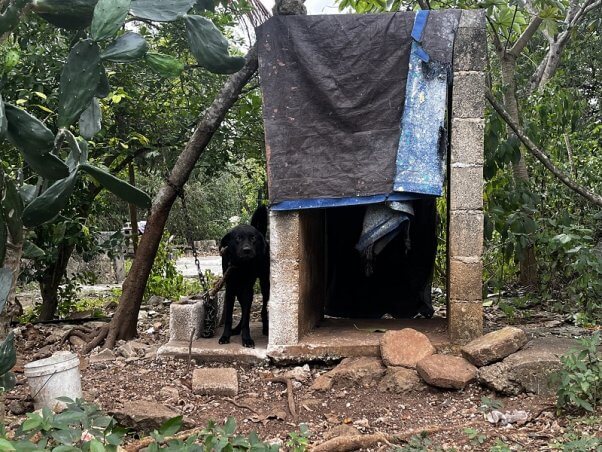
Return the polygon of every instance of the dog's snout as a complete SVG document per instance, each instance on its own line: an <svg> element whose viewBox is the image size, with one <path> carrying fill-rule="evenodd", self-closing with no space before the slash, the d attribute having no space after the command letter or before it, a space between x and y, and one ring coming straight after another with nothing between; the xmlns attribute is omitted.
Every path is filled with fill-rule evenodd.
<svg viewBox="0 0 602 452"><path fill-rule="evenodd" d="M241 250L244 255L251 255L253 252L253 248L250 246L243 246Z"/></svg>

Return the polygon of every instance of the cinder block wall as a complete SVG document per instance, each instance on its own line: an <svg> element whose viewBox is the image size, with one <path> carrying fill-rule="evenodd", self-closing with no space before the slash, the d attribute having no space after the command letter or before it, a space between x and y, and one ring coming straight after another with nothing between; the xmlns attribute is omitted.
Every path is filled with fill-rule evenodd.
<svg viewBox="0 0 602 452"><path fill-rule="evenodd" d="M447 248L448 270L448 326L450 338L454 343L463 343L481 335L483 331L482 290L483 216L483 149L485 93L486 43L485 17L483 11L463 11L454 47L453 84L451 118L451 153L449 157L448 186L448 239ZM269 348L295 345L319 321L323 314L325 275L315 271L323 266L324 253L323 216L318 212L270 212L271 280Z"/></svg>

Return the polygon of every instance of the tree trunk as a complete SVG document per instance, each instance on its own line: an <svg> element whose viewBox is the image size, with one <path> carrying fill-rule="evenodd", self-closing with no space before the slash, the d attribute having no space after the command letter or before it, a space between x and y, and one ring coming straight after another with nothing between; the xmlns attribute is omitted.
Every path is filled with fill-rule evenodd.
<svg viewBox="0 0 602 452"><path fill-rule="evenodd" d="M188 180L197 162L227 113L238 98L242 89L257 69L257 49L254 45L247 55L244 67L237 73L229 77L210 106L204 113L198 123L195 131L177 160L166 183L162 186L153 202L144 233L141 237L131 269L123 285L123 290L117 310L109 325L109 329L105 344L108 348L113 348L117 340L128 340L135 337L139 310L141 305L144 291L171 208L180 191Z"/></svg>
<svg viewBox="0 0 602 452"><path fill-rule="evenodd" d="M6 245L7 248L5 258L3 265L4 267L12 270L13 276L11 287L9 290L8 298L3 310L0 314L0 338L4 339L8 333L11 321L16 317L22 314L22 309L16 298L16 287L20 271L20 265L22 253L23 242L13 243L9 233L9 240Z"/></svg>
<svg viewBox="0 0 602 452"><path fill-rule="evenodd" d="M43 321L52 320L55 316L59 302L58 293L58 289L66 273L68 263L76 245L62 241L59 245L58 255L56 261L46 269L39 284L42 298L42 304L39 319Z"/></svg>
<svg viewBox="0 0 602 452"><path fill-rule="evenodd" d="M135 255L137 250L138 240L138 226L137 209L134 204L129 203L130 220L131 228L131 237L134 254ZM128 166L128 170L129 182L131 186L136 186L135 177L135 170L132 162Z"/></svg>
<svg viewBox="0 0 602 452"><path fill-rule="evenodd" d="M500 56L502 81L504 88L503 94L504 104L509 115L516 124L521 124L520 120L516 90L516 57L508 52ZM537 266L534 245L528 246L519 262L520 268L520 273L519 280L521 285L526 286L532 286L536 284L537 280ZM529 176L523 153L520 151L520 157L518 161L512 165L514 180L525 184L529 184ZM508 137L517 135L508 127Z"/></svg>

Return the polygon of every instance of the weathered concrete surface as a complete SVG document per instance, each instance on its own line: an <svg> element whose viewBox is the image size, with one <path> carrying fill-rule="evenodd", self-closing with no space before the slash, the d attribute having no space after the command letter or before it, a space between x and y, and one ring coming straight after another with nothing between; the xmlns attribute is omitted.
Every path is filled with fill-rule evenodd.
<svg viewBox="0 0 602 452"><path fill-rule="evenodd" d="M483 207L483 168L480 166L471 166L469 167L452 167L450 170L450 191L449 200L451 211L464 210L481 210Z"/></svg>
<svg viewBox="0 0 602 452"><path fill-rule="evenodd" d="M452 123L451 152L451 166L465 166L474 165L481 166L484 162L484 119L462 118L453 118Z"/></svg>
<svg viewBox="0 0 602 452"><path fill-rule="evenodd" d="M454 45L454 60L453 64L455 72L464 71L483 71L487 63L487 48L486 43L487 39L485 27L473 27L459 26Z"/></svg>
<svg viewBox="0 0 602 452"><path fill-rule="evenodd" d="M163 423L172 418L181 414L169 408L154 401L131 401L121 408L117 409L110 413L117 421L120 425L148 432L159 428Z"/></svg>
<svg viewBox="0 0 602 452"><path fill-rule="evenodd" d="M382 379L378 385L378 390L382 392L402 393L425 390L426 386L420 378L415 370L404 368L406 367L389 367L386 374Z"/></svg>
<svg viewBox="0 0 602 452"><path fill-rule="evenodd" d="M484 118L486 81L485 72L479 72L471 71L469 72L454 72L452 103L452 114L454 118Z"/></svg>
<svg viewBox="0 0 602 452"><path fill-rule="evenodd" d="M482 303L478 301L469 302L456 300L450 300L448 306L449 337L452 342L456 344L465 344L482 335L483 329L483 310Z"/></svg>
<svg viewBox="0 0 602 452"><path fill-rule="evenodd" d="M376 386L387 370L379 358L371 357L360 357L358 358L346 358L336 367L325 375L332 380L334 386L339 385L352 384L367 387Z"/></svg>
<svg viewBox="0 0 602 452"><path fill-rule="evenodd" d="M208 395L235 396L238 394L238 377L236 369L232 368L198 368L193 370L192 381L192 391L196 394Z"/></svg>
<svg viewBox="0 0 602 452"><path fill-rule="evenodd" d="M425 358L417 364L417 371L421 378L427 383L432 386L449 389L462 389L471 382L475 380L477 376L477 369L463 358L449 355L441 355L437 354Z"/></svg>
<svg viewBox="0 0 602 452"><path fill-rule="evenodd" d="M481 257L483 250L483 237L484 217L482 211L452 211L450 217L450 248L448 251L451 257Z"/></svg>
<svg viewBox="0 0 602 452"><path fill-rule="evenodd" d="M426 335L412 328L407 328L400 330L389 330L383 334L380 344L381 354L383 363L387 366L415 368L417 363L422 359L435 353L437 351Z"/></svg>
<svg viewBox="0 0 602 452"><path fill-rule="evenodd" d="M472 302L477 302L482 300L482 291L483 267L481 259L461 260L457 258L451 258L449 262L449 298L452 300L462 300Z"/></svg>
<svg viewBox="0 0 602 452"><path fill-rule="evenodd" d="M528 340L526 334L522 329L510 326L508 326L499 330L491 332L466 344L461 350L462 356L476 366L481 367L501 360L523 348Z"/></svg>
<svg viewBox="0 0 602 452"><path fill-rule="evenodd" d="M479 369L478 378L480 383L503 394L514 395L524 392L534 393L541 395L553 395L557 389L550 381L551 375L561 368L560 356L569 352L578 346L578 342L572 339L548 337L535 339L527 344L524 349L507 357L502 361Z"/></svg>
<svg viewBox="0 0 602 452"><path fill-rule="evenodd" d="M172 303L170 306L170 319L169 323L170 341L190 341L191 333L193 340L200 338L200 326L205 312L201 301L190 304L184 304Z"/></svg>

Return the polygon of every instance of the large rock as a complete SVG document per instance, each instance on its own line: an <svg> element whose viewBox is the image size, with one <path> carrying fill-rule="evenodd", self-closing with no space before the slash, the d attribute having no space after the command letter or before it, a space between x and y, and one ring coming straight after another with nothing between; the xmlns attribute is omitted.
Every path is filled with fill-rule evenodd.
<svg viewBox="0 0 602 452"><path fill-rule="evenodd" d="M415 370L399 367L398 368L390 367L378 386L378 390L382 392L405 393L415 391L420 391L426 389L426 386L420 378Z"/></svg>
<svg viewBox="0 0 602 452"><path fill-rule="evenodd" d="M560 357L578 346L577 342L571 339L547 337L533 340L522 350L509 356L502 361L479 369L478 378L480 383L503 394L514 395L524 392L528 392L543 395L553 395L557 388L551 383L550 378L561 366Z"/></svg>
<svg viewBox="0 0 602 452"><path fill-rule="evenodd" d="M443 355L436 354L427 357L420 361L416 367L419 375L425 382L432 386L449 389L461 389L477 378L477 369L471 364L463 358L449 355Z"/></svg>
<svg viewBox="0 0 602 452"><path fill-rule="evenodd" d="M437 352L426 335L410 328L399 330L391 330L384 333L380 343L380 347L382 359L386 366L399 367L415 368L417 363L424 358Z"/></svg>
<svg viewBox="0 0 602 452"><path fill-rule="evenodd" d="M156 402L142 401L131 401L121 408L110 413L117 421L120 425L134 429L137 431L151 431L160 427L163 423L172 418L180 415L180 413L174 411L167 407Z"/></svg>
<svg viewBox="0 0 602 452"><path fill-rule="evenodd" d="M465 358L477 367L481 367L501 360L523 348L528 341L527 336L523 330L519 328L509 326L487 334L470 342L463 347L461 351L464 358Z"/></svg>
<svg viewBox="0 0 602 452"><path fill-rule="evenodd" d="M236 369L232 368L198 368L193 371L192 382L192 389L195 394L213 395L234 396L238 394L238 378Z"/></svg>
<svg viewBox="0 0 602 452"><path fill-rule="evenodd" d="M373 357L359 357L357 358L346 358L336 367L325 375L326 378L330 378L334 385L343 384L355 384L366 387L374 386L379 382L381 377L385 374L386 370L380 359Z"/></svg>

